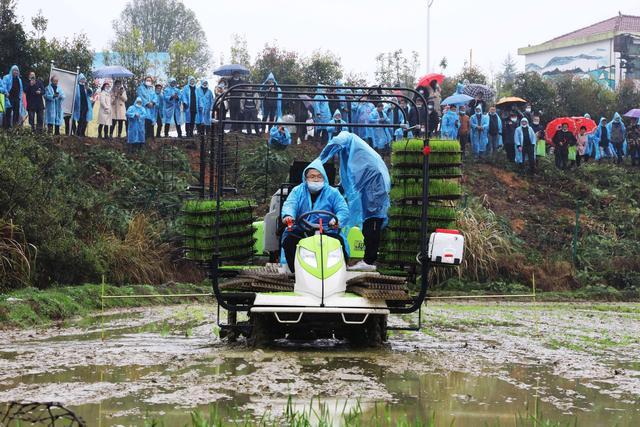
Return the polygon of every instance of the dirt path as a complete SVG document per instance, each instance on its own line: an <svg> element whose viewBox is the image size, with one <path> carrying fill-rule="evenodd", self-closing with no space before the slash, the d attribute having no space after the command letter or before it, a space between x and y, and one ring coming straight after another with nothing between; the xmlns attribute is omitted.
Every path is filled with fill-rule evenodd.
<svg viewBox="0 0 640 427"><path fill-rule="evenodd" d="M478 425L479 420L500 420L508 425L517 413L526 413L537 399L544 415L554 419L572 420L575 416L581 425L637 425L640 421L640 308L635 304L473 304L431 304L425 310L425 327L419 333L392 333L388 348L372 351L356 351L339 342L329 340L305 345L283 342L273 349L250 351L241 343L230 345L217 339L213 307L204 305L161 307L112 311L104 318L104 341L99 317L80 320L70 327L0 332L0 400L59 401L72 407L94 426L99 418L106 424L141 424L146 413L163 418L168 425L188 422L188 409L201 408L215 402L224 413L279 414L290 397L301 406L318 396L337 412L357 402L367 411L375 411L375 405L390 403L391 416L428 417L434 410L441 421L455 419L455 426ZM411 321L408 317L393 319L395 324Z"/></svg>

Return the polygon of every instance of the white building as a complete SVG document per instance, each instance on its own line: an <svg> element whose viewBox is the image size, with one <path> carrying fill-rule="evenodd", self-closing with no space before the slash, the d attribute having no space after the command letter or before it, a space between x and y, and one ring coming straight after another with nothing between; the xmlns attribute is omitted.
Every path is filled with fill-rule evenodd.
<svg viewBox="0 0 640 427"><path fill-rule="evenodd" d="M629 35L640 38L640 16L619 15L555 38L541 44L520 48L517 54L525 56L525 71L534 71L549 77L568 73L583 76L588 76L613 89L625 76L625 72L620 66L620 59L621 55L619 44L614 45L615 36Z"/></svg>

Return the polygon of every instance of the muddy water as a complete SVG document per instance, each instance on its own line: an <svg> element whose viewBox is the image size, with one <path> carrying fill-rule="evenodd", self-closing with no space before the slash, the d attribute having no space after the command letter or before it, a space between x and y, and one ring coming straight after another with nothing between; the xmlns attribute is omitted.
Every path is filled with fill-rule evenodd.
<svg viewBox="0 0 640 427"><path fill-rule="evenodd" d="M455 305L433 304L424 310L425 323L421 333L391 333L388 348L372 351L356 351L337 341L323 341L305 345L281 341L275 349L250 351L242 343L231 345L218 340L213 308L203 305L150 308L110 312L103 318L84 319L64 328L0 332L0 401L61 401L86 419L90 425L142 425L145 418L161 417L167 426L189 423L189 411L195 408L208 412L211 404L231 419L282 413L289 397L302 410L318 399L332 412L338 425L342 415L358 404L364 412L363 421L386 410L391 417L426 420L436 413L437 425L476 426L487 420L490 424L513 425L518 414L540 412L549 419L577 422L579 426L640 425L640 310L636 305L500 304L483 303ZM405 324L415 319L408 317L393 319L394 324Z"/></svg>

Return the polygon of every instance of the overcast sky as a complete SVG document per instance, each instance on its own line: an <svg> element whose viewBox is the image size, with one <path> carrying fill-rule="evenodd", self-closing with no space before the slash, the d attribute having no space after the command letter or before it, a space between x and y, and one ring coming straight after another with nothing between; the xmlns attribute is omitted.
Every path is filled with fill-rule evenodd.
<svg viewBox="0 0 640 427"><path fill-rule="evenodd" d="M252 59L267 42L277 41L281 47L307 55L317 49L328 49L340 56L345 70L367 74L372 81L375 69L375 55L401 48L405 51L418 51L421 59L420 75L425 71L427 0L324 0L312 1L290 0L184 0L185 5L195 11L206 34L217 65L220 52L228 58L232 33L245 34ZM619 14L640 15L640 0L537 0L525 1L435 0L431 9L431 67L436 70L441 59L446 56L449 65L444 74L453 75L460 70L473 50L473 62L489 74L500 72L505 56L509 53L517 59L519 69L524 69L524 58L516 56L518 47L536 44ZM47 36L65 37L81 32L86 32L96 52L106 48L113 37L112 24L128 0L112 0L93 2L82 0L18 0L18 12L27 28L31 29L30 19L40 8L49 19Z"/></svg>

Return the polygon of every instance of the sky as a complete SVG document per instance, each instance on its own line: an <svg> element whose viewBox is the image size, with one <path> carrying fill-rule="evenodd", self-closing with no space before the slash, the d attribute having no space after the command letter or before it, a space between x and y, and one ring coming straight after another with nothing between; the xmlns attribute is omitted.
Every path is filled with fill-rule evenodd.
<svg viewBox="0 0 640 427"><path fill-rule="evenodd" d="M228 59L232 33L245 35L252 61L266 43L277 42L280 47L307 55L318 49L329 50L340 56L345 72L363 73L373 82L375 69L375 56L402 48L404 52L418 51L421 61L419 75L426 73L427 27L427 0L322 0L318 1L252 0L227 1L213 0L183 0L184 4L196 13L205 32L216 66L222 53ZM441 71L438 65L444 56L449 64L444 75L456 75L469 60L489 75L500 72L507 53L514 57L520 70L524 70L524 57L517 56L517 49L524 46L538 44L563 34L614 16L620 13L640 16L640 0L563 0L510 1L448 0L433 0L431 11L431 71ZM31 29L30 19L40 8L49 20L47 37L65 37L82 32L87 34L95 51L106 49L113 38L112 21L116 19L128 0L110 0L103 2L88 2L84 0L18 0L17 13L27 28Z"/></svg>

